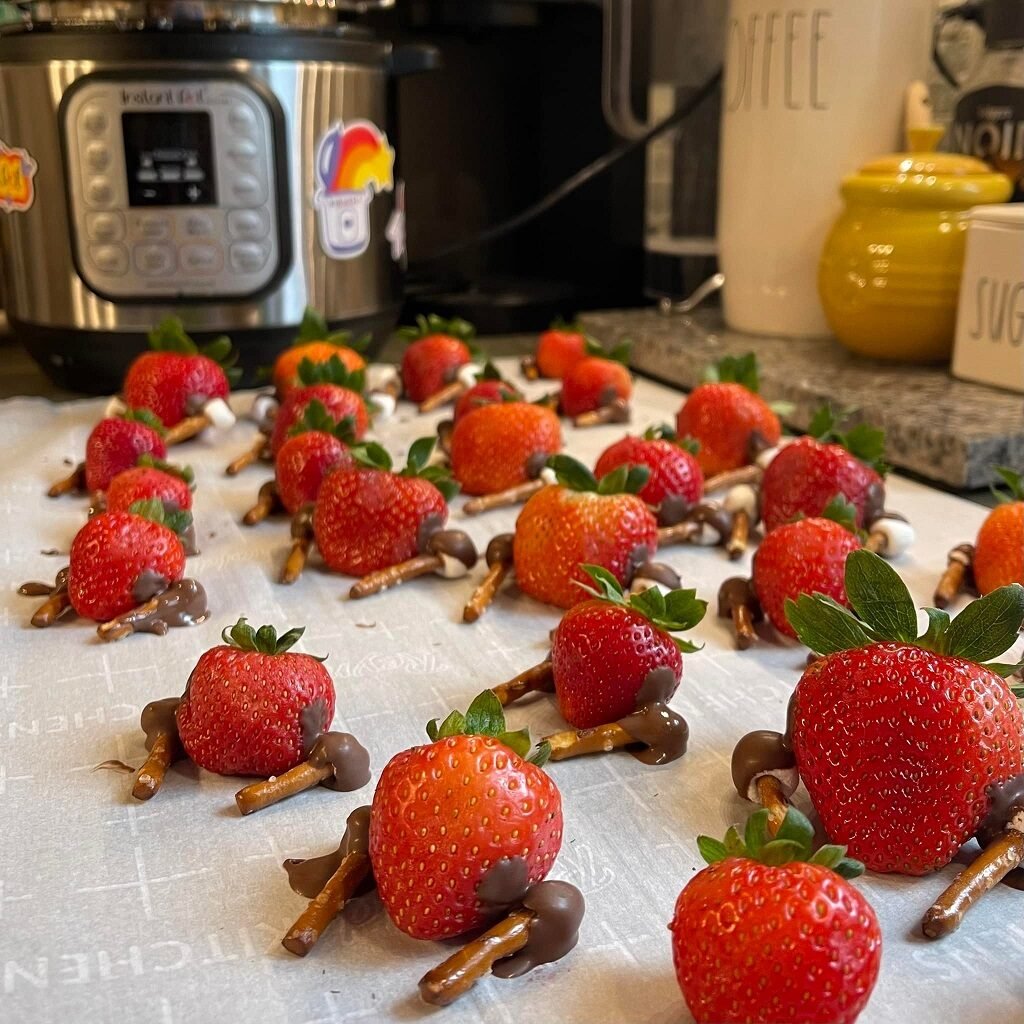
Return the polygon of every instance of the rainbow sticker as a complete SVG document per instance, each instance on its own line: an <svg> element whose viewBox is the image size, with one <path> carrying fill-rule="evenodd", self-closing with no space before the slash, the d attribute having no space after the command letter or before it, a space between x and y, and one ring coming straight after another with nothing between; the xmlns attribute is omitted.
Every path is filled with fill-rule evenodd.
<svg viewBox="0 0 1024 1024"><path fill-rule="evenodd" d="M321 248L333 259L352 259L367 251L370 239L370 203L379 192L392 192L394 185L393 173L395 153L388 143L387 136L370 121L358 120L346 123L337 122L326 131L319 141L316 162L317 185L313 199L317 215Z"/></svg>
<svg viewBox="0 0 1024 1024"><path fill-rule="evenodd" d="M38 165L24 148L9 147L0 139L0 209L6 213L27 211L32 205L34 200L34 178Z"/></svg>

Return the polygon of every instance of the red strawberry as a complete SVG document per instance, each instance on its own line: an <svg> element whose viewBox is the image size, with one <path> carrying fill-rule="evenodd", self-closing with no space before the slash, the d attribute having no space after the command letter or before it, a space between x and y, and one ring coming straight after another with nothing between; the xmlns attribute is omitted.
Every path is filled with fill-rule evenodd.
<svg viewBox="0 0 1024 1024"><path fill-rule="evenodd" d="M607 571L595 566L582 566L598 589L586 588L594 597L570 608L562 618L552 637L551 660L556 695L562 716L578 730L624 719L636 709L638 695L652 671L668 668L678 686L683 670L682 652L692 653L699 648L669 633L692 628L705 616L706 602L697 600L693 590L677 590L665 595L655 587L627 599L617 580Z"/></svg>
<svg viewBox="0 0 1024 1024"><path fill-rule="evenodd" d="M128 512L107 512L93 516L74 538L70 552L68 590L72 607L81 616L102 622L113 618L148 600L154 593L154 577L173 583L184 576L185 553L176 531L164 524L165 520L183 524L191 519L187 512L166 515L161 501L139 502Z"/></svg>
<svg viewBox="0 0 1024 1024"><path fill-rule="evenodd" d="M102 420L93 428L87 440L85 460L86 486L91 493L106 491L115 475L137 465L140 455L149 454L161 460L167 455L159 421L147 410L130 410L122 417L113 417Z"/></svg>
<svg viewBox="0 0 1024 1024"><path fill-rule="evenodd" d="M667 498L678 498L689 504L697 503L703 495L704 477L698 461L685 443L677 441L675 432L666 426L649 429L642 437L626 437L612 445L602 453L595 466L595 474L600 478L621 466L644 465L650 470L649 479L637 495L650 505L658 506Z"/></svg>
<svg viewBox="0 0 1024 1024"><path fill-rule="evenodd" d="M244 617L221 634L225 643L203 653L192 671L176 713L181 744L192 761L206 770L223 775L278 776L306 759L317 737L331 726L335 708L335 690L330 676L320 659L307 654L287 653L305 631L301 628L289 630L279 638L272 625L253 630Z"/></svg>
<svg viewBox="0 0 1024 1024"><path fill-rule="evenodd" d="M644 502L633 493L647 481L647 467L620 468L599 481L585 466L567 456L559 455L548 461L558 477L559 485L546 487L528 500L517 520L513 547L515 578L521 590L537 600L567 608L587 598L580 585L590 583L580 565L593 564L608 570L622 585L629 585L635 568L653 556L657 548L657 523Z"/></svg>
<svg viewBox="0 0 1024 1024"><path fill-rule="evenodd" d="M314 511L313 524L316 544L326 564L335 571L353 576L361 576L407 560L419 552L425 523L445 524L448 514L447 500L457 491L443 469L427 465L434 443L434 438L425 438L415 443L410 450L407 467L399 473L392 472L392 459L380 445L370 444L350 449L357 465L334 471L323 481Z"/></svg>
<svg viewBox="0 0 1024 1024"><path fill-rule="evenodd" d="M708 373L709 382L700 385L691 392L677 416L677 431L680 436L694 438L701 445L696 457L707 477L742 467L752 461L752 441L756 435L769 446L777 445L781 436L781 425L777 416L757 392L759 382L755 356L749 354L741 358L727 357Z"/></svg>
<svg viewBox="0 0 1024 1024"><path fill-rule="evenodd" d="M613 352L610 358L588 357L574 365L563 378L560 405L564 415L574 417L603 407L618 399L628 401L632 393L632 378L624 362L628 357L628 345Z"/></svg>
<svg viewBox="0 0 1024 1024"><path fill-rule="evenodd" d="M349 331L330 332L325 320L318 312L307 307L294 344L279 355L273 365L272 378L279 398L283 400L291 391L300 386L299 369L302 362L307 359L315 364L327 362L336 355L349 371L353 372L365 369L366 363L360 352L369 342L369 335L355 340Z"/></svg>
<svg viewBox="0 0 1024 1024"><path fill-rule="evenodd" d="M291 435L278 452L275 459L275 471L277 490L284 508L293 515L305 505L315 501L326 474L338 468L349 468L354 464L347 447L353 440L351 421L348 417L339 422L334 420L319 401L314 399L306 406L302 418L292 427Z"/></svg>
<svg viewBox="0 0 1024 1024"><path fill-rule="evenodd" d="M417 326L400 330L398 334L410 343L404 354L401 365L401 375L405 397L417 404L424 401L455 380L459 369L473 359L470 345L476 330L464 320L445 321L438 316L417 317Z"/></svg>
<svg viewBox="0 0 1024 1024"><path fill-rule="evenodd" d="M879 974L883 941L877 919L865 897L846 880L863 872L863 865L845 858L844 847L825 846L812 853L813 827L803 814L791 807L776 837L767 832L768 811L757 811L746 825L745 840L733 826L722 843L702 835L697 843L709 866L689 881L678 897L671 926L674 967L686 1002L697 1024L852 1024L867 1004Z"/></svg>
<svg viewBox="0 0 1024 1024"><path fill-rule="evenodd" d="M1011 490L1007 496L1000 495L1000 504L989 513L977 536L973 564L974 577L980 593L984 595L1013 582L1024 584L1024 481L1021 474L1003 467L997 471Z"/></svg>
<svg viewBox="0 0 1024 1024"><path fill-rule="evenodd" d="M192 492L191 487L194 477L190 467L177 467L143 454L137 466L123 471L113 478L106 492L106 510L127 512L135 502L158 499L170 510L192 510Z"/></svg>
<svg viewBox="0 0 1024 1024"><path fill-rule="evenodd" d="M885 494L881 472L886 471L881 461L884 450L884 432L865 425L857 426L844 435L836 432L833 414L827 406L816 414L809 428L810 435L784 447L766 468L761 487L761 511L766 530L772 530L801 516L819 516L838 493L855 507L857 528L862 528L883 511Z"/></svg>
<svg viewBox="0 0 1024 1024"><path fill-rule="evenodd" d="M563 379L574 366L589 356L599 356L603 354L602 347L575 325L556 322L550 329L540 335L534 358L535 366L541 377L556 379Z"/></svg>
<svg viewBox="0 0 1024 1024"><path fill-rule="evenodd" d="M303 422L308 408L315 402L322 406L327 416L337 424L345 424L353 440L361 440L369 425L369 418L362 393L365 385L365 375L361 370L350 373L339 358L334 357L317 365L305 359L300 365L299 374L302 386L292 390L282 403L276 415L270 441L270 448L275 457L295 428Z"/></svg>
<svg viewBox="0 0 1024 1024"><path fill-rule="evenodd" d="M531 745L527 732L506 733L502 708L489 690L473 701L465 716L453 711L439 727L436 721L427 726L432 743L398 753L382 771L372 802L369 835L369 852L380 898L394 925L413 938L438 940L453 937L483 925L508 908L485 902L480 891L489 871L502 862L521 862L523 888L546 877L560 849L563 825L559 790L538 764L524 759Z"/></svg>
<svg viewBox="0 0 1024 1024"><path fill-rule="evenodd" d="M515 387L501 378L499 372L491 363L487 363L477 377L477 383L458 399L454 409L453 420L456 423L468 413L484 405L523 401L523 396Z"/></svg>
<svg viewBox="0 0 1024 1024"><path fill-rule="evenodd" d="M550 456L560 451L562 446L561 427L558 416L549 409L528 403L518 402L488 405L472 411L457 422L451 436L450 447L452 473L465 493L473 495L491 494L516 486L536 477Z"/></svg>
<svg viewBox="0 0 1024 1024"><path fill-rule="evenodd" d="M140 355L129 367L123 385L123 392L126 403L133 408L149 408L167 428L175 425L211 399L227 397L230 391L229 374L235 358L229 338L221 337L200 350L184 331L181 321L169 317L151 333L149 339L153 351Z"/></svg>
<svg viewBox="0 0 1024 1024"><path fill-rule="evenodd" d="M1013 666L985 666L1013 644L1024 618L1024 587L1014 584L973 603L954 620L934 609L928 611L929 629L919 638L917 613L905 584L888 564L869 551L858 551L848 557L845 584L851 605L864 622L820 598L805 596L788 606L788 615L800 639L823 658L808 666L791 699L788 730L799 773L827 834L876 871L920 875L943 867L976 831L992 806L987 788L1020 774L1024 765L1024 716L1008 685L995 670L1010 672Z"/></svg>
<svg viewBox="0 0 1024 1024"><path fill-rule="evenodd" d="M786 602L797 598L802 594L822 593L842 605L849 606L844 584L845 566L848 554L862 547L860 539L851 530L852 522L845 525L828 518L800 519L767 534L754 555L752 569L753 586L762 609L775 628L793 638L797 635L787 618L785 610Z"/></svg>

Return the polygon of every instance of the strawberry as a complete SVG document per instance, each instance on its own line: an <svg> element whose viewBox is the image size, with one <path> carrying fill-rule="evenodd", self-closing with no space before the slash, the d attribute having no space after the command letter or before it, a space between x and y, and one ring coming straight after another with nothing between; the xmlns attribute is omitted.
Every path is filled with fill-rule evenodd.
<svg viewBox="0 0 1024 1024"><path fill-rule="evenodd" d="M326 474L338 468L349 468L354 464L347 447L353 440L351 417L344 417L339 423L330 416L321 402L313 398L304 409L302 418L291 427L290 436L277 453L275 460L275 473L278 494L286 511L293 515L305 505L315 501Z"/></svg>
<svg viewBox="0 0 1024 1024"><path fill-rule="evenodd" d="M299 365L299 377L302 385L290 391L278 410L270 440L270 448L275 457L296 426L303 420L307 408L314 402L319 403L331 420L339 424L345 423L353 440L361 440L369 425L369 417L362 392L365 386L365 374L361 369L350 373L336 354L325 362L316 364L304 359Z"/></svg>
<svg viewBox="0 0 1024 1024"><path fill-rule="evenodd" d="M622 585L629 585L635 568L653 556L657 548L657 524L648 507L635 493L648 481L647 467L621 467L599 481L585 466L565 455L555 455L547 463L555 472L559 484L546 487L531 497L518 516L513 545L514 570L519 588L537 600L567 608L587 598L582 586L590 582L580 565L597 565L609 571Z"/></svg>
<svg viewBox="0 0 1024 1024"><path fill-rule="evenodd" d="M697 447L686 440L678 441L674 431L666 425L646 430L642 437L626 437L607 448L599 458L595 466L595 474L600 477L621 466L644 465L650 470L649 479L637 495L650 505L658 506L667 498L680 499L688 504L698 503L703 494L704 477L695 453Z"/></svg>
<svg viewBox="0 0 1024 1024"><path fill-rule="evenodd" d="M390 919L401 931L415 938L439 940L456 936L479 927L508 908L484 902L479 892L490 870L503 861L523 861L524 886L542 880L550 870L561 846L563 825L560 792L540 766L547 753L542 747L527 761L530 744L528 732L507 732L500 703L491 691L484 691L470 706L465 716L454 711L439 725L435 720L427 726L431 743L396 754L382 771L372 802L369 831L369 852L378 892Z"/></svg>
<svg viewBox="0 0 1024 1024"><path fill-rule="evenodd" d="M786 615L786 602L803 594L821 593L844 606L849 606L843 581L847 556L863 546L854 529L852 508L838 500L826 510L827 517L797 520L767 534L754 555L752 567L752 581L761 609L777 630L793 638L796 634Z"/></svg>
<svg viewBox="0 0 1024 1024"><path fill-rule="evenodd" d="M106 512L93 516L77 534L72 542L69 564L68 591L72 607L81 616L102 622L113 618L144 602L162 589L154 585L161 578L168 583L180 580L184 575L185 553L177 533L191 522L188 512L167 513L159 500L137 502L126 512Z"/></svg>
<svg viewBox="0 0 1024 1024"><path fill-rule="evenodd" d="M752 461L752 443L756 434L762 443L772 447L778 444L781 434L781 425L777 416L758 394L759 382L756 357L752 353L742 357L726 357L707 371L706 380L691 392L677 416L678 436L691 437L701 445L696 456L706 477L742 467Z"/></svg>
<svg viewBox="0 0 1024 1024"><path fill-rule="evenodd" d="M126 512L135 502L158 498L168 510L191 510L194 475L189 466L179 467L143 454L139 459L138 465L117 474L110 483L106 493L106 510Z"/></svg>
<svg viewBox="0 0 1024 1024"><path fill-rule="evenodd" d="M576 365L587 357L603 355L603 349L595 340L586 335L578 325L556 321L549 329L540 335L534 358L534 362L541 378L563 379Z"/></svg>
<svg viewBox="0 0 1024 1024"><path fill-rule="evenodd" d="M788 616L799 638L822 658L807 667L790 700L789 737L799 773L828 836L844 844L872 870L917 875L943 867L976 831L990 809L989 788L1021 773L1024 762L1024 716L1003 676L1019 667L985 663L1011 647L1024 618L1024 586L1006 586L971 604L955 619L936 609L928 609L929 629L918 637L918 616L905 584L891 567L871 551L857 551L847 559L845 588L855 616L819 595L802 597L786 606Z"/></svg>
<svg viewBox="0 0 1024 1024"><path fill-rule="evenodd" d="M279 399L283 400L291 391L300 386L299 369L302 362L307 359L314 365L327 362L336 355L349 373L366 369L366 363L360 351L369 343L369 335L354 341L351 331L330 332L324 318L314 310L307 307L294 344L279 355L275 361L272 372L272 379Z"/></svg>
<svg viewBox="0 0 1024 1024"><path fill-rule="evenodd" d="M404 394L410 401L421 403L455 380L458 370L472 359L471 343L475 333L473 326L462 320L446 321L435 315L417 317L417 326L399 329L399 335L410 343L403 356L401 370Z"/></svg>
<svg viewBox="0 0 1024 1024"><path fill-rule="evenodd" d="M468 413L483 405L523 401L523 396L514 386L502 379L498 370L488 361L477 376L477 382L459 398L454 408L453 421L456 423Z"/></svg>
<svg viewBox="0 0 1024 1024"><path fill-rule="evenodd" d="M302 636L304 628L291 629L279 637L274 627L265 625L256 630L243 617L221 634L224 643L205 652L192 670L176 714L181 743L189 758L202 768L220 775L278 776L306 759L317 737L331 726L335 708L335 689L321 658L288 651Z"/></svg>
<svg viewBox="0 0 1024 1024"><path fill-rule="evenodd" d="M473 495L491 494L508 489L536 477L548 458L562 449L561 423L554 412L542 406L521 402L486 405L472 411L457 421L451 436L450 449L452 473L465 493Z"/></svg>
<svg viewBox="0 0 1024 1024"><path fill-rule="evenodd" d="M574 417L607 406L616 399L628 401L632 393L632 380L628 367L629 343L627 342L612 351L609 357L587 357L575 364L563 377L560 405L564 415Z"/></svg>
<svg viewBox="0 0 1024 1024"><path fill-rule="evenodd" d="M180 320L172 317L165 320L149 334L149 343L153 350L138 356L128 369L123 385L124 398L129 407L150 409L166 427L174 426L212 398L226 399L229 393L231 379L241 374L233 366L237 358L229 338L221 337L200 349L186 333Z"/></svg>
<svg viewBox="0 0 1024 1024"><path fill-rule="evenodd" d="M1024 481L1021 474L1005 468L996 470L1010 489L1009 495L998 493L1000 504L988 515L977 536L973 564L975 581L981 594L986 594L1011 583L1024 583Z"/></svg>
<svg viewBox="0 0 1024 1024"><path fill-rule="evenodd" d="M141 455L150 454L161 460L167 455L160 421L147 409L128 410L123 416L103 419L93 428L86 442L85 466L86 486L93 493L106 491L115 476L125 470L136 466Z"/></svg>
<svg viewBox="0 0 1024 1024"><path fill-rule="evenodd" d="M697 1024L852 1024L865 1007L878 977L882 951L881 931L869 902L846 880L862 873L863 865L846 857L842 846L824 846L812 853L813 827L803 814L791 807L775 838L768 833L768 811L758 811L748 820L743 838L733 826L723 842L701 835L697 845L709 866L692 878L679 895L671 924L673 959L681 990Z"/></svg>
<svg viewBox="0 0 1024 1024"><path fill-rule="evenodd" d="M392 459L380 445L370 444L354 447L349 451L356 465L334 471L323 481L313 514L313 526L317 546L326 564L335 571L354 576L361 576L407 560L418 553L425 524L444 525L448 515L447 502L458 489L440 467L427 465L434 446L434 438L424 438L414 443L410 449L406 466L400 473L392 472Z"/></svg>
<svg viewBox="0 0 1024 1024"><path fill-rule="evenodd" d="M627 598L615 577L602 567L585 565L583 569L596 586L582 588L594 597L572 607L563 616L552 637L551 660L556 696L562 716L575 728L584 729L625 718L636 709L638 695L651 672L666 668L673 674L677 687L683 672L682 652L691 653L699 648L669 633L693 628L703 618L708 604L697 599L695 590L675 590L665 594L655 587Z"/></svg>
<svg viewBox="0 0 1024 1024"><path fill-rule="evenodd" d="M801 516L819 516L836 495L842 495L856 509L856 526L863 529L884 510L885 491L882 476L886 470L882 457L884 453L884 432L863 424L855 427L845 434L837 432L834 414L827 405L817 412L810 425L808 436L782 448L766 469L761 486L761 511L766 530L770 531Z"/></svg>

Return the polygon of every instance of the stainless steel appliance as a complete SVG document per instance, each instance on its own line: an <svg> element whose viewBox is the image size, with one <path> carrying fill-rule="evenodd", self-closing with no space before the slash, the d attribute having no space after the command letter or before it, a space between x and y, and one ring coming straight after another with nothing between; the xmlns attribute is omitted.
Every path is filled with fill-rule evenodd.
<svg viewBox="0 0 1024 1024"><path fill-rule="evenodd" d="M152 324L172 312L198 337L230 332L249 367L268 361L311 304L334 326L386 335L398 316L404 255L404 189L395 166L393 76L432 67L436 51L419 45L395 48L357 27L340 24L332 0L91 0L85 3L58 2L23 4L24 17L0 33L0 221L7 307L12 327L51 377L68 386L101 390L112 388Z"/></svg>

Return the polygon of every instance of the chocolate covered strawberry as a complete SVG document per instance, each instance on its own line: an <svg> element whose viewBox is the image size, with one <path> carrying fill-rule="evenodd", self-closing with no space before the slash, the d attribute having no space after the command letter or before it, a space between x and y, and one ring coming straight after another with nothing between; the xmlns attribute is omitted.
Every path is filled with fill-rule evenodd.
<svg viewBox="0 0 1024 1024"><path fill-rule="evenodd" d="M138 465L118 473L112 480L106 491L106 510L127 512L135 502L156 499L162 502L168 511L181 510L191 510L194 475L190 467L173 465L147 454L139 457Z"/></svg>
<svg viewBox="0 0 1024 1024"><path fill-rule="evenodd" d="M405 398L421 404L455 381L461 368L470 363L472 356L471 344L475 334L473 326L465 321L457 319L447 321L435 315L417 317L416 326L399 329L399 335L409 343L401 361L401 376Z"/></svg>
<svg viewBox="0 0 1024 1024"><path fill-rule="evenodd" d="M370 444L354 447L350 452L356 464L350 468L339 469L327 476L321 487L314 511L313 526L317 546L326 564L335 571L358 577L406 561L419 552L421 539L448 520L448 500L457 489L443 469L428 464L434 443L433 439L421 439L411 447L406 468L393 473L391 457L380 445Z"/></svg>
<svg viewBox="0 0 1024 1024"><path fill-rule="evenodd" d="M653 557L658 545L657 521L637 493L647 481L649 473L646 467L621 467L599 480L585 466L566 455L556 455L548 463L556 475L559 484L546 486L528 501L517 519L513 549L516 580L523 592L543 602L567 608L587 598L580 586L591 582L581 568L582 564L596 565L609 571L620 583L628 587L637 566Z"/></svg>
<svg viewBox="0 0 1024 1024"><path fill-rule="evenodd" d="M759 380L756 359L752 353L742 357L726 357L707 371L706 380L691 392L677 416L677 431L679 436L692 438L700 444L697 457L705 476L709 477L740 468L754 461L755 448L777 446L781 435L781 425L777 415L758 394Z"/></svg>
<svg viewBox="0 0 1024 1024"><path fill-rule="evenodd" d="M569 369L562 381L560 407L564 415L575 418L603 410L619 409L625 412L624 416L613 417L610 413L600 421L623 420L628 418L628 403L633 391L632 378L628 369L629 343L624 343L606 356L590 356L578 362Z"/></svg>
<svg viewBox="0 0 1024 1024"><path fill-rule="evenodd" d="M186 334L181 321L172 317L162 322L148 335L151 351L137 357L128 369L123 384L124 401L132 408L146 408L152 411L166 427L174 427L187 417L197 415L213 400L225 400L229 394L231 378L237 376L234 366L237 357L228 338L221 337L201 348Z"/></svg>
<svg viewBox="0 0 1024 1024"><path fill-rule="evenodd" d="M528 376L562 380L579 362L589 357L602 356L604 352L600 344L586 334L578 324L573 323L567 324L559 320L539 336L534 356L524 363L524 369Z"/></svg>
<svg viewBox="0 0 1024 1024"><path fill-rule="evenodd" d="M660 506L667 498L688 506L699 502L703 494L703 473L695 456L698 446L686 439L679 440L671 428L665 425L648 429L641 438L629 436L613 444L602 453L595 466L595 473L599 478L622 466L644 465L651 471L648 481L637 494L651 506Z"/></svg>
<svg viewBox="0 0 1024 1024"><path fill-rule="evenodd" d="M883 461L885 440L883 431L862 424L840 434L833 411L827 405L816 414L809 427L807 436L783 447L766 468L761 485L761 513L766 532L801 517L820 516L837 494L854 506L856 527L865 528L883 512L885 497L883 475L887 469Z"/></svg>
<svg viewBox="0 0 1024 1024"><path fill-rule="evenodd" d="M348 449L354 440L351 417L344 417L339 421L330 416L321 402L314 399L306 407L301 418L292 428L289 437L279 450L275 459L275 474L278 496L287 513L294 514L305 505L316 501L323 479L334 469L352 466L353 461Z"/></svg>
<svg viewBox="0 0 1024 1024"><path fill-rule="evenodd" d="M552 637L551 662L555 691L562 716L575 728L584 729L625 718L644 702L643 690L655 672L672 677L669 686L659 680L657 699L666 702L678 685L683 673L682 654L699 650L695 645L670 634L693 628L704 616L707 604L697 599L695 590L673 590L665 594L655 586L627 598L618 582L607 570L590 565L582 567L593 583L584 590L592 596L566 611Z"/></svg>
<svg viewBox="0 0 1024 1024"><path fill-rule="evenodd" d="M789 716L789 739L801 777L827 834L873 870L918 875L942 868L977 830L991 809L991 788L1021 773L1024 763L1024 716L1003 676L1016 667L985 663L1003 654L1014 642L1024 619L1024 586L1005 586L967 607L955 620L935 609L928 610L928 629L919 636L917 612L906 586L892 568L871 552L859 551L847 558L845 587L854 615L822 596L805 596L789 604L786 612L800 640L822 657L807 668L793 693Z"/></svg>
<svg viewBox="0 0 1024 1024"><path fill-rule="evenodd" d="M842 846L826 846L813 850L813 827L801 812L791 808L776 836L769 833L767 811L758 811L748 821L743 835L733 826L722 842L701 835L697 845L709 866L692 878L679 895L671 924L673 960L680 987L696 1024L853 1024L869 1000L879 973L883 945L878 921L867 899L846 880L863 872L863 865L848 858Z"/></svg>
<svg viewBox="0 0 1024 1024"><path fill-rule="evenodd" d="M973 563L974 580L980 593L986 594L1011 583L1024 584L1024 481L1021 474L1006 468L996 470L1009 489L1008 493L998 493L1000 504L989 513L978 534L974 548Z"/></svg>
<svg viewBox="0 0 1024 1024"><path fill-rule="evenodd" d="M431 743L398 753L382 771L373 799L369 830L369 852L379 896L395 926L414 938L439 940L459 935L488 923L515 903L550 871L561 845L563 824L559 790L538 764L526 759L531 745L527 732L506 732L503 713L495 697L488 690L474 701L465 715L453 711L443 722L427 726ZM545 751L538 749L533 760L542 762Z"/></svg>
<svg viewBox="0 0 1024 1024"><path fill-rule="evenodd" d="M117 474L138 464L141 456L150 455L162 460L167 454L160 421L146 409L129 410L121 415L104 419L93 428L86 442L85 469L85 485L90 493L104 492Z"/></svg>
<svg viewBox="0 0 1024 1024"><path fill-rule="evenodd" d="M217 774L278 776L305 760L318 736L330 728L335 708L335 690L330 676L319 658L289 651L305 632L302 628L289 630L279 637L272 625L255 629L243 618L222 632L223 644L204 653L194 667L176 713L179 738L185 752L197 765Z"/></svg>
<svg viewBox="0 0 1024 1024"><path fill-rule="evenodd" d="M357 339L348 331L331 332L324 319L317 311L306 308L294 345L280 353L273 366L272 378L278 397L283 400L291 391L303 385L298 372L301 363L307 360L315 365L328 362L336 356L350 373L366 369L366 362L360 352L369 341L368 337Z"/></svg>
<svg viewBox="0 0 1024 1024"><path fill-rule="evenodd" d="M476 382L457 400L453 414L453 420L456 424L467 414L485 405L524 401L523 396L513 385L503 379L494 365L488 362L476 376Z"/></svg>

